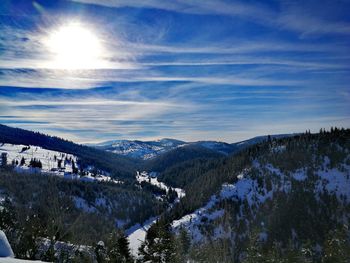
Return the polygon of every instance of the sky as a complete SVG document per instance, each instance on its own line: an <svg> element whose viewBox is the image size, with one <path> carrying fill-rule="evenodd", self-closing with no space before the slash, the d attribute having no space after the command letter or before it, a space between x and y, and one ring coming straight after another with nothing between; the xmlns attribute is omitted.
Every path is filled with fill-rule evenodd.
<svg viewBox="0 0 350 263"><path fill-rule="evenodd" d="M234 142L260 135L301 132L308 130L315 132L333 126L350 128L350 0L270 0L264 1L244 0L76 0L58 1L0 0L0 123L58 136L81 143L89 143L121 139L150 140L164 138L174 138L188 141L211 140Z"/></svg>

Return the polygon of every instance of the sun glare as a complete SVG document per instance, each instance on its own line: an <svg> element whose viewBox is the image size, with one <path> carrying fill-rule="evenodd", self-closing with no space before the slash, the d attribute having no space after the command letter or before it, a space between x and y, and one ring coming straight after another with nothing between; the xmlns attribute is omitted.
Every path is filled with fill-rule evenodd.
<svg viewBox="0 0 350 263"><path fill-rule="evenodd" d="M52 61L49 63L51 67L62 69L91 69L103 67L103 50L100 41L97 36L97 35L79 23L69 23L71 24L64 25L51 32L44 42L53 56Z"/></svg>

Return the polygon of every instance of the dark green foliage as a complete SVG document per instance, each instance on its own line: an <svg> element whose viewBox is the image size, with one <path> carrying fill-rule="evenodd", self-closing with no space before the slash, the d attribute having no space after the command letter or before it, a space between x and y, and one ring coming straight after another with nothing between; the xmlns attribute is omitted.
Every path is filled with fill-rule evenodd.
<svg viewBox="0 0 350 263"><path fill-rule="evenodd" d="M191 240L188 232L183 228L181 229L180 230L179 237L178 237L180 245L180 251L182 252L181 254L187 255L189 252L191 245Z"/></svg>
<svg viewBox="0 0 350 263"><path fill-rule="evenodd" d="M42 164L41 161L34 158L30 160L29 166L33 168L37 168L41 169L42 168Z"/></svg>
<svg viewBox="0 0 350 263"><path fill-rule="evenodd" d="M187 146L176 148L147 161L145 164L145 169L151 171L161 172L170 167L181 163L186 161L203 158L207 159L224 157L224 155L217 152L201 146L197 145L187 145Z"/></svg>
<svg viewBox="0 0 350 263"><path fill-rule="evenodd" d="M325 240L324 244L324 248L322 262L327 263L333 263L350 262L350 247L349 232L348 225L344 225L329 232Z"/></svg>
<svg viewBox="0 0 350 263"><path fill-rule="evenodd" d="M350 149L350 130L338 129L334 129L333 132L324 132L321 134L312 134L308 133L297 135L293 137L284 137L280 139L271 138L270 141L260 143L243 150L238 153L223 159L209 160L195 160L191 162L186 162L170 168L161 174L159 177L174 186L180 186L185 189L186 195L169 216L173 219L178 218L204 205L210 197L220 189L222 184L226 182L234 183L238 174L246 168L250 168L254 159L260 163L265 164L269 163L283 172L293 172L300 168L307 167L312 171L313 167L321 165L324 161L323 156L327 156L330 160L330 165L329 169L339 164L340 160L343 161L346 155L345 149ZM271 181L265 181L267 187L271 189ZM337 145L343 145L342 150L338 149ZM315 153L317 158L313 161L312 157ZM285 150L278 150L280 147L285 147Z"/></svg>
<svg viewBox="0 0 350 263"><path fill-rule="evenodd" d="M151 184L146 181L142 181L140 184L143 190L148 191L146 192L150 192L156 195L164 195L166 194L166 190L163 189Z"/></svg>
<svg viewBox="0 0 350 263"><path fill-rule="evenodd" d="M1 166L5 167L7 164L7 153L1 153Z"/></svg>
<svg viewBox="0 0 350 263"><path fill-rule="evenodd" d="M45 175L36 175L18 174L8 169L0 169L0 182L1 190L11 197L0 204L3 208L0 212L0 226L6 233L17 257L29 259L43 259L54 262L58 257L53 247L56 241L69 242L73 244L91 245L95 244L100 240L106 241L115 227L114 223L116 218L128 220L130 225L143 221L152 216L161 212L162 206L151 194L127 186L104 183L85 183L77 181L64 180L59 178ZM97 198L104 198L107 205L117 204L118 209L109 209L96 206L96 212L85 212L75 206L73 201L73 197L83 198L89 204L94 205ZM41 238L46 238L47 248L44 252L37 251L42 243ZM125 253L125 244L122 252ZM66 256L63 253L60 257ZM117 240L122 243L122 239ZM83 253L80 257L85 257Z"/></svg>
<svg viewBox="0 0 350 263"><path fill-rule="evenodd" d="M350 138L350 130L332 129L331 133L323 130L320 134L305 133L292 137L277 139L270 137L266 141L242 150L235 155L211 159L203 158L182 162L186 155L181 156L176 160L170 159L164 161L166 165L177 164L161 173L160 178L173 186L180 186L186 190L186 196L171 209L165 210L166 205L155 200L150 193L163 195L165 193L146 182L140 188L128 183L121 186L109 184L91 184L67 181L52 177L19 175L4 169L0 170L0 185L13 200L6 199L0 211L0 226L7 234L16 254L23 258L38 258L38 240L43 237L47 238L49 245L41 258L53 261L58 260L52 245L57 240L91 245L92 255L76 251L74 256L62 251L60 257L65 262L92 262L93 258L99 262L132 262L128 245L128 241L122 233L114 231L113 219L129 219L133 222L141 222L153 215L164 212L159 221L150 228L140 249L140 262L184 262L192 260L196 262L350 262L350 246L348 225L350 216L350 205L344 196L338 197L333 193L322 191L315 195L315 186L319 179L315 171L337 169L344 170L344 163L349 164ZM219 191L223 183L236 183L238 174L247 171L251 179L257 181L257 191L270 190L283 185L280 175L267 169L268 164L281 171L290 182L290 191L275 190L274 195L261 205L257 204L250 205L246 199L223 199L212 209L224 209L223 216L213 220L209 217L202 217L200 230L208 242L193 245L188 241L192 234L182 229L175 235L170 228L171 221L191 212L205 204L211 196ZM92 205L97 198L103 197L111 201L118 200L118 209L98 208L98 213L85 213L76 208L71 198L73 196L82 198ZM291 178L291 174L299 169L304 169L308 179L299 181ZM223 228L227 236L214 240L214 229L219 226ZM169 203L177 197L171 189L167 196ZM259 164L263 167L259 170L254 164ZM160 170L165 168L160 164Z"/></svg>
<svg viewBox="0 0 350 263"><path fill-rule="evenodd" d="M174 187L183 188L191 183L196 181L198 177L202 176L206 172L217 167L221 159L197 159L188 161L172 166L168 168L158 176L159 180L165 182L166 184Z"/></svg>
<svg viewBox="0 0 350 263"><path fill-rule="evenodd" d="M176 262L176 249L174 235L171 233L169 224L167 224L161 220L153 224L147 232L145 242L143 242L139 250L140 259L138 260L141 262L157 262L161 263Z"/></svg>
<svg viewBox="0 0 350 263"><path fill-rule="evenodd" d="M129 242L127 238L123 232L119 231L113 231L107 241L107 254L108 262L117 263L129 263L134 262L134 260L130 252L129 246Z"/></svg>
<svg viewBox="0 0 350 263"><path fill-rule="evenodd" d="M22 157L20 162L20 166L26 165L25 164L25 159L26 158Z"/></svg>
<svg viewBox="0 0 350 263"><path fill-rule="evenodd" d="M169 171L178 176L186 191L186 197L170 212L163 217L169 220L176 219L202 206L209 200L210 196L216 193L224 182L235 183L237 175L246 169L250 178L256 181L258 192L264 189L268 191L275 187L281 187L283 183L279 175L264 168L260 170L252 166L253 162L264 166L268 164L282 172L291 182L290 191L275 191L273 198L269 199L261 206L254 204L250 206L246 200L223 200L216 205L216 209L225 209L224 216L213 221L203 216L199 230L209 241L202 245L193 247L190 252L190 258L200 262L259 262L350 262L350 257L348 253L350 244L349 236L350 232L347 226L342 228L342 225L350 220L350 206L345 197L338 197L334 194L323 190L317 195L315 191L316 184L320 179L315 171L329 170L335 168L341 171L347 162L350 150L350 130L333 129L332 133L323 131L319 134L312 134L308 133L277 140L272 138L266 142L250 147L233 156L218 161L196 161L184 163L183 167L184 174L194 176L195 180L185 180L181 172L181 166L174 167L163 173L164 177L170 176L170 180L177 180ZM220 225L228 232L239 236L231 239L222 238L212 241L213 228ZM300 181L290 178L290 174L298 170L303 168L308 179ZM260 240L260 233L266 233L266 240Z"/></svg>

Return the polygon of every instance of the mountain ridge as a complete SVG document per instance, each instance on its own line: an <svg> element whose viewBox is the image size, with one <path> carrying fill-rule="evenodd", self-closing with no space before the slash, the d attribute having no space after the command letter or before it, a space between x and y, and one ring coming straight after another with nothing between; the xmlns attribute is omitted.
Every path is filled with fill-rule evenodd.
<svg viewBox="0 0 350 263"><path fill-rule="evenodd" d="M179 147L194 146L199 146L216 152L224 155L228 155L249 146L266 140L269 138L280 138L294 136L298 133L293 133L291 134L283 134L267 135L257 136L246 140L233 143L229 143L221 141L209 140L202 140L189 142L171 138L164 138L156 140L145 141L141 140L113 140L92 144L85 144L88 146L126 156L138 159L149 160L174 149Z"/></svg>

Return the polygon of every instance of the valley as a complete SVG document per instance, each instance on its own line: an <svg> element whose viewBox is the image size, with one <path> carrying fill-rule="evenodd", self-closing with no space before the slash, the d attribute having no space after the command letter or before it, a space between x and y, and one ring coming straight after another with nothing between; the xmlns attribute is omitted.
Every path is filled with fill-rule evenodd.
<svg viewBox="0 0 350 263"><path fill-rule="evenodd" d="M129 252L123 256L142 262L145 258L170 257L176 262L187 260L214 262L228 262L231 258L238 262L247 262L259 255L278 258L268 253L272 248L292 252L299 261L308 260L309 256L302 254L301 249L306 246L309 236L313 236L313 246L323 248L312 250L314 258L323 258L327 252L326 242L332 239L332 231L338 231L341 236L350 219L350 139L349 130L336 129L315 134L308 133L292 135L267 136L238 143L241 148L227 155L209 153L198 146L179 146L147 159L139 156L131 160L135 160L130 171L134 171L133 175L122 175L116 170L107 171L112 164L98 161L91 155L88 159L78 151L59 151L46 148L30 139L31 144L23 144L23 139L8 138L8 132L1 138L0 152L1 156L0 186L1 224L18 258L53 260L64 257L63 246L68 252L69 258L89 258L93 263L101 248L107 260L115 240L125 240ZM157 160L166 160L171 165L160 169L151 169ZM19 229L29 225L40 232L21 233ZM118 154L98 149L96 157L101 161L103 151L109 156ZM34 251L31 257L21 254L23 249ZM183 149L187 159L175 158ZM52 231L50 220L58 221L53 226L60 232ZM36 226L36 217L46 218ZM40 249L31 246L28 240L32 240ZM29 221L22 221L23 215L29 215ZM273 242L278 242L280 247L273 247ZM54 148L63 149L59 142ZM134 145L130 144L130 150L134 152ZM24 192L18 190L25 185ZM72 145L72 149L81 147ZM86 230L93 228L92 233Z"/></svg>

